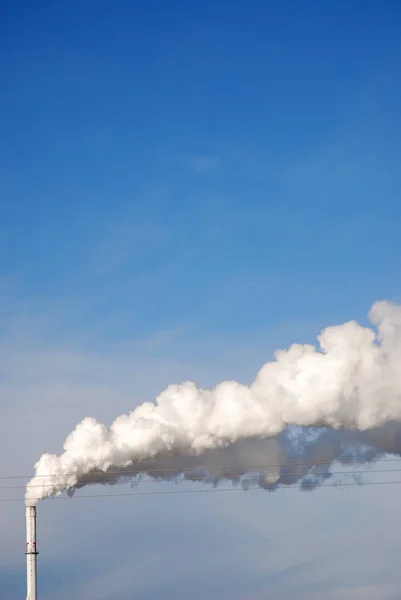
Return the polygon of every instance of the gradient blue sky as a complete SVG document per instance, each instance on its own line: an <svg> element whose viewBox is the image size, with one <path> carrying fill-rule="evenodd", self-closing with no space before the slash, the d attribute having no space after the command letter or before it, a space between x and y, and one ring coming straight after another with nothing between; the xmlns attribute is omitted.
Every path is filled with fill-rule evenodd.
<svg viewBox="0 0 401 600"><path fill-rule="evenodd" d="M401 9L398 1L183 1L55 2L5 1L1 17L0 178L0 375L0 469L3 474L31 472L34 460L44 451L60 451L64 436L87 413L109 422L115 415L155 396L167 383L189 378L206 387L226 377L250 381L275 348L296 342L311 342L323 326L354 318L363 322L375 299L400 300L401 238ZM98 600L217 598L224 600L260 600L270 594L281 600L397 600L401 583L397 558L400 548L390 523L398 517L400 493L366 489L339 494L321 490L310 496L291 491L235 497L128 499L44 503L40 507L40 581L43 598ZM9 504L0 523L0 597L16 600L24 595L24 536L23 505Z"/></svg>

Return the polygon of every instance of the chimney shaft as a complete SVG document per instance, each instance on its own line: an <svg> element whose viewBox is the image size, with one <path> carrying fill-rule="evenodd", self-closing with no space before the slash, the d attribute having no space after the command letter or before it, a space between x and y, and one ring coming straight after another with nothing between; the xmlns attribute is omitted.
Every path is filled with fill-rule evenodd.
<svg viewBox="0 0 401 600"><path fill-rule="evenodd" d="M37 600L37 573L36 558L38 553L36 546L36 509L33 505L26 508L26 546L27 568L27 600Z"/></svg>

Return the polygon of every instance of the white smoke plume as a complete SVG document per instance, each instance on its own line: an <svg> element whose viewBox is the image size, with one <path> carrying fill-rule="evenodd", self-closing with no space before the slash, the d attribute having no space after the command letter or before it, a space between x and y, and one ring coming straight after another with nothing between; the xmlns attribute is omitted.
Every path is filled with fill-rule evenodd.
<svg viewBox="0 0 401 600"><path fill-rule="evenodd" d="M118 416L109 429L94 418L85 418L67 438L61 456L44 454L35 465L35 477L27 484L26 503L34 504L41 499L97 482L110 484L129 478L136 480L146 473L153 478L166 480L181 477L192 480L202 479L215 484L222 478L248 485L249 480L269 489L298 482L305 487L313 487L329 476L331 461L371 461L386 453L401 453L401 306L384 301L374 304L368 316L374 328L363 327L354 321L326 328L318 337L319 346L293 344L287 351L277 350L274 361L265 364L250 387L231 381L222 382L212 390L199 389L191 382L168 386L153 403L145 402L129 414Z"/></svg>

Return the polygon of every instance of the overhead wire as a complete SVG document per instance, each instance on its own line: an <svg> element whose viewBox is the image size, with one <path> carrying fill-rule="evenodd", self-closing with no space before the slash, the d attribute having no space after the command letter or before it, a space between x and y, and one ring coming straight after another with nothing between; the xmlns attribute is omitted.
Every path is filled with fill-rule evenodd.
<svg viewBox="0 0 401 600"><path fill-rule="evenodd" d="M358 469L360 470L344 471L331 471L316 473L308 473L302 474L302 478L311 475L356 475L401 472L401 469ZM191 482L195 483L200 482L210 482L222 480L236 480L245 477L251 473L246 474L228 475L221 475L213 477L207 476L201 476L193 479L187 478L179 479L180 482ZM98 484L103 485L115 483L109 479L96 479L96 480L85 482L85 486ZM156 478L148 479L141 478L136 484L151 483L156 483L161 484L160 479ZM26 488L26 485L4 486L0 485L0 490L11 489L17 489ZM285 477L301 475L298 471L293 472L284 472ZM29 489L36 488L42 488L48 484L44 483L42 484L36 484L29 486ZM166 482L173 481L171 480L163 480ZM123 473L120 477L124 477Z"/></svg>
<svg viewBox="0 0 401 600"><path fill-rule="evenodd" d="M351 459L345 460L335 459L328 461L305 461L281 463L267 463L240 465L203 465L191 466L185 465L169 468L160 467L151 469L130 469L110 470L102 472L106 475L136 475L142 473L152 473L183 472L207 470L225 470L242 468L243 469L274 468L313 466L322 466L337 463L344 465L349 464L371 464L377 462L396 462L401 460L401 456L396 458L384 458L376 457L372 459ZM39 478L52 477L50 478L81 475L76 472L68 472L59 474L37 475L33 474L27 475L6 475L0 476L0 480L13 479L30 479L34 477ZM99 473L103 471L98 470L88 473L87 475Z"/></svg>
<svg viewBox="0 0 401 600"><path fill-rule="evenodd" d="M358 487L363 487L371 485L384 485L401 484L401 480L383 481L366 482L362 483L358 482L337 482L330 484L324 484L307 486L300 484L289 486L281 486L277 488L268 489L259 487L251 487L245 488L239 487L206 489L186 490L167 490L152 492L139 492L129 493L131 492L112 494L96 494L65 496L58 496L50 498L54 501L63 500L73 500L93 498L97 498L149 496L188 494L204 493L217 493L241 491L246 492L292 490L298 489L304 491L325 488ZM0 502L24 502L25 498L10 498L8 499L0 499Z"/></svg>
<svg viewBox="0 0 401 600"><path fill-rule="evenodd" d="M270 463L246 465L200 465L191 467L187 466L169 468L145 469L107 471L103 473L107 479L97 479L84 485L97 484L101 485L115 482L110 480L110 476L125 477L132 477L155 473L155 476L149 479L140 478L136 485L144 483L160 483L163 474L169 472L181 476L186 473L205 471L237 469L248 469L252 470L294 467L311 468L317 466L329 466L335 463L342 465L353 464L358 464L367 466L374 463L392 463L401 461L401 457L391 458L376 458L369 460L358 459L325 461L277 463ZM157 495L167 495L187 493L201 493L248 490L255 491L267 489L259 486L247 486L246 488L240 487L188 490L184 490L106 494L95 494L71 496L51 496L52 500L69 499L128 496ZM329 484L304 483L274 486L266 490L291 489L297 489L308 490L325 487L339 487L396 484L401 481L336 482ZM356 476L383 473L401 472L401 469L359 469L350 471L327 471L327 473L318 473L308 472L302 474L302 478L315 475L329 475ZM197 483L202 482L209 483L225 479L239 480L247 474L237 475L221 474L215 477L204 475L193 479L185 477L177 480L181 483ZM0 480L32 478L32 475L14 475L12 476L0 476ZM0 502L21 502L25 498L0 498ZM59 476L77 475L76 473L50 475L40 475L36 477L53 478ZM25 488L25 485L7 486L0 486L0 490ZM285 476L295 476L300 475L299 471L285 472ZM43 485L39 484L30 487L41 488L46 485L44 481ZM99 474L103 472L96 471L91 474Z"/></svg>

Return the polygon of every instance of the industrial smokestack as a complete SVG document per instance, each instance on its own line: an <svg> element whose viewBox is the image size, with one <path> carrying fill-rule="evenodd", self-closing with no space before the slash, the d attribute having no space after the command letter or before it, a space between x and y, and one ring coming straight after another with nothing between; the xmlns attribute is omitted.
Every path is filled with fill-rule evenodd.
<svg viewBox="0 0 401 600"><path fill-rule="evenodd" d="M26 546L27 568L27 600L37 600L37 572L36 557L38 553L36 545L36 509L33 505L26 508Z"/></svg>

